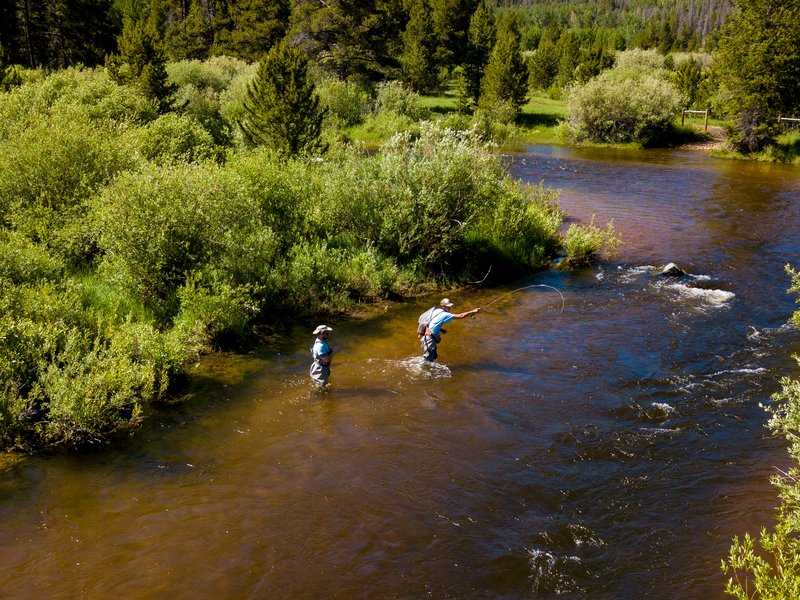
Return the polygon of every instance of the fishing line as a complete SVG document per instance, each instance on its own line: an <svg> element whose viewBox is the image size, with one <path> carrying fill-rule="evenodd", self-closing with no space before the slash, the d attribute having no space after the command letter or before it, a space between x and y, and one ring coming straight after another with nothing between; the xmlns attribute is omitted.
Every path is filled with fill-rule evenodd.
<svg viewBox="0 0 800 600"><path fill-rule="evenodd" d="M494 303L505 297L517 292L531 288L536 287L542 287L551 289L556 291L561 297L562 303L561 310L561 314L563 314L565 303L564 297L562 293L555 287L544 284L532 284L527 286L521 287L501 295L482 307L484 309Z"/></svg>

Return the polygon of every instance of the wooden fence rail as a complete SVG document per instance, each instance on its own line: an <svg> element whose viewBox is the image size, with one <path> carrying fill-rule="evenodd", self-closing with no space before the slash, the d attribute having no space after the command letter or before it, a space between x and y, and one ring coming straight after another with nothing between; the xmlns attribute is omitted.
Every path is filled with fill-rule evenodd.
<svg viewBox="0 0 800 600"><path fill-rule="evenodd" d="M705 117L704 130L707 131L708 129L708 121L710 109L704 110L682 110L682 118L681 125L683 126L685 122L685 118L686 114L703 114Z"/></svg>

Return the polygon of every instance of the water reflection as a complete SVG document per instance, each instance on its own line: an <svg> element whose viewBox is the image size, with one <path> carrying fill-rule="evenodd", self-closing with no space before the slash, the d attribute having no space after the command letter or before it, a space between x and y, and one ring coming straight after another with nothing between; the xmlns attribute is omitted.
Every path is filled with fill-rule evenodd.
<svg viewBox="0 0 800 600"><path fill-rule="evenodd" d="M797 369L787 356L800 339L785 323L794 308L782 264L797 261L800 244L798 174L790 169L718 161L677 152L614 153L533 148L531 153L507 158L514 176L562 188L562 206L579 221L612 219L626 241L618 261L573 274L544 272L497 290L478 286L452 294L460 306L484 306L511 290L533 283L552 285L564 294L565 310L555 292L534 288L507 295L472 320L453 322L440 347L441 364L422 365L414 329L418 314L431 305L429 299L389 308L363 320L334 323L342 350L333 366L330 388L319 394L307 381L311 325L298 324L257 355L209 357L193 370L193 402L158 414L138 436L109 454L32 458L6 471L0 491L0 590L12 598L426 598L723 598L719 563L733 536L766 524L775 497L765 480L785 457L780 441L767 438L760 402L767 401L780 375ZM656 276L656 267L675 260L691 274L676 281Z"/></svg>

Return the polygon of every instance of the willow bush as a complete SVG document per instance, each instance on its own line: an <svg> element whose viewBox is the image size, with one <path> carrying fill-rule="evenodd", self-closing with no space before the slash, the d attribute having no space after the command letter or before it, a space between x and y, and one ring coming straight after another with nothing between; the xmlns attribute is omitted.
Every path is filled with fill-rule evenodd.
<svg viewBox="0 0 800 600"><path fill-rule="evenodd" d="M573 223L568 228L563 241L564 259L560 264L560 268L575 268L587 266L596 261L602 253L607 258L614 258L620 241L617 236L612 222L607 223L606 228L602 229L595 224L595 220L593 215L591 222L585 226Z"/></svg>
<svg viewBox="0 0 800 600"><path fill-rule="evenodd" d="M241 192L240 181L215 163L207 162L195 165L176 163L164 166L150 165L140 170L120 175L93 200L91 218L98 235L98 243L103 257L100 268L122 286L132 290L144 300L161 307L194 270L202 269L211 262L240 252L239 241L250 230L259 226L258 209L253 200ZM262 258L250 256L251 261Z"/></svg>
<svg viewBox="0 0 800 600"><path fill-rule="evenodd" d="M137 426L144 405L164 397L172 376L178 373L186 357L182 344L175 343L148 324L132 322L110 323L100 318L91 308L83 306L80 286L69 278L57 283L47 282L15 286L0 280L0 440L3 447L26 451L46 447L83 446L105 442L112 434Z"/></svg>
<svg viewBox="0 0 800 600"><path fill-rule="evenodd" d="M589 80L585 85L573 88L569 94L568 105L570 115L567 130L570 139L580 142L584 141L608 143L630 143L653 144L673 130L675 118L685 104L684 98L671 82L669 73L663 66L663 59L654 51L628 51L620 54L614 67Z"/></svg>
<svg viewBox="0 0 800 600"><path fill-rule="evenodd" d="M404 132L391 139L376 156L335 165L332 196L326 201L324 215L329 216L329 236L341 228L370 243L383 255L394 257L399 266L417 268L429 278L445 272L456 281L467 273L459 271L468 248L473 252L476 237L497 248L516 249L508 256L521 267L541 266L545 247L554 248L558 243L558 226L560 222L551 210L551 203L535 201L507 175L500 160L475 132L460 132L440 129L429 123L423 123L419 137Z"/></svg>
<svg viewBox="0 0 800 600"><path fill-rule="evenodd" d="M193 162L220 157L221 150L210 133L198 120L191 116L167 113L141 127L133 129L127 134L125 141L127 146L136 151L141 158L146 161L168 164L175 161Z"/></svg>

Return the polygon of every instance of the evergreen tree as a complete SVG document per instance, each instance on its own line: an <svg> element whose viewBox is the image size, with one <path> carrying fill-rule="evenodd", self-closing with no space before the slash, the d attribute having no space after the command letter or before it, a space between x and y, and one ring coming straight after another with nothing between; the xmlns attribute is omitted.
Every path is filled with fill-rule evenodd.
<svg viewBox="0 0 800 600"><path fill-rule="evenodd" d="M44 0L25 0L22 5L18 7L19 29L16 52L12 51L12 59L32 68L47 65L46 33L48 29L46 5Z"/></svg>
<svg viewBox="0 0 800 600"><path fill-rule="evenodd" d="M728 22L721 33L715 59L720 77L726 113L733 124L728 139L741 151L752 152L760 150L772 140L776 132L777 116L782 115L800 116L800 0L738 0L739 11Z"/></svg>
<svg viewBox="0 0 800 600"><path fill-rule="evenodd" d="M292 11L291 24L287 37L299 45L302 49L319 67L343 80L377 80L396 76L400 66L399 58L403 50L401 37L407 18L401 3L396 0L362 0L355 2L348 0L297 0Z"/></svg>
<svg viewBox="0 0 800 600"><path fill-rule="evenodd" d="M166 71L166 58L159 44L157 35L151 26L143 21L127 21L118 42L120 54L108 56L106 66L110 75L116 82L134 87L141 93L155 103L160 111L166 111L177 89L175 85L169 83Z"/></svg>
<svg viewBox="0 0 800 600"><path fill-rule="evenodd" d="M410 7L410 17L405 30L402 35L403 49L400 59L402 80L414 90L420 93L426 92L435 88L438 82L437 71L434 61L433 50L435 43L431 18L431 12L426 0L415 0Z"/></svg>
<svg viewBox="0 0 800 600"><path fill-rule="evenodd" d="M285 36L288 26L291 9L289 0L238 0L230 3L228 27L217 33L214 49L214 53L234 56L250 61L258 60Z"/></svg>
<svg viewBox="0 0 800 600"><path fill-rule="evenodd" d="M495 43L496 36L494 16L485 1L480 1L472 16L469 23L467 48L463 65L464 76L467 94L476 103L480 97L480 83L493 48Z"/></svg>
<svg viewBox="0 0 800 600"><path fill-rule="evenodd" d="M284 155L310 155L327 149L320 139L325 111L320 106L320 101L308 73L308 60L300 50L284 41L273 47L259 64L255 77L248 87L244 102L245 115L240 123L240 127L248 143L255 145L267 145Z"/></svg>
<svg viewBox="0 0 800 600"><path fill-rule="evenodd" d="M47 26L49 42L44 64L53 67L62 67L80 64L91 66L102 64L106 55L116 48L116 36L119 31L110 0L59 0L49 3L47 17Z"/></svg>
<svg viewBox="0 0 800 600"><path fill-rule="evenodd" d="M185 17L176 15L171 19L164 32L165 50L172 60L195 59L204 59L208 57L214 38L214 33L212 28L211 19L202 0L190 0L188 7L188 13ZM181 4L182 12L186 7Z"/></svg>
<svg viewBox="0 0 800 600"><path fill-rule="evenodd" d="M433 29L436 40L434 51L436 64L441 68L450 69L460 63L466 52L468 43L467 38L471 17L478 4L478 0L431 0Z"/></svg>
<svg viewBox="0 0 800 600"><path fill-rule="evenodd" d="M579 63L574 72L575 79L579 84L584 84L592 78L598 75L603 71L610 68L614 65L614 57L612 53L608 52L599 46L598 48L586 48L581 50Z"/></svg>
<svg viewBox="0 0 800 600"><path fill-rule="evenodd" d="M559 61L558 80L559 86L563 88L569 85L575 79L575 71L580 61L580 42L578 36L574 31L568 30L564 30L561 35L557 44L559 55Z"/></svg>
<svg viewBox="0 0 800 600"><path fill-rule="evenodd" d="M542 38L538 48L533 54L530 59L529 65L530 71L530 86L536 89L547 90L556 82L559 70L559 54L555 43L547 38Z"/></svg>
<svg viewBox="0 0 800 600"><path fill-rule="evenodd" d="M5 55L7 61L21 63L18 55L14 56L15 50L19 48L20 26L16 4L14 1L3 0L0 4L0 48L4 49Z"/></svg>
<svg viewBox="0 0 800 600"><path fill-rule="evenodd" d="M690 56L689 58L678 65L673 76L673 82L678 90L687 98L687 107L691 107L694 103L698 96L703 82L703 76L701 64Z"/></svg>
<svg viewBox="0 0 800 600"><path fill-rule="evenodd" d="M528 83L528 70L521 53L519 35L515 23L505 16L499 23L498 28L497 40L486 68L484 77L481 83L481 96L478 105L483 109L489 111L497 111L500 107L510 110L510 116L512 120L518 116L522 106L527 101Z"/></svg>
<svg viewBox="0 0 800 600"><path fill-rule="evenodd" d="M102 63L106 54L115 48L115 36L120 29L110 0L1 0L0 5L0 44L5 48L11 62L33 68L37 67L58 68L79 64L94 66Z"/></svg>

